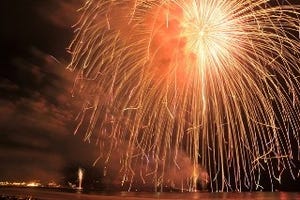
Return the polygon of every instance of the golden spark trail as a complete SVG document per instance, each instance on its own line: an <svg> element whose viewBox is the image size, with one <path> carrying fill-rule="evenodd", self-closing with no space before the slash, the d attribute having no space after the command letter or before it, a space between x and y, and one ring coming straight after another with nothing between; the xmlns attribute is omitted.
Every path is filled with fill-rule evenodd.
<svg viewBox="0 0 300 200"><path fill-rule="evenodd" d="M218 191L252 189L260 189L260 178L262 170L268 172L271 184L280 179L285 170L293 177L297 176L297 167L293 163L300 160L300 112L299 108L300 86L300 53L299 24L300 6L287 1L255 0L110 0L87 0L81 11L81 17L76 25L75 37L70 46L72 57L69 69L78 72L73 94L82 97L82 110L78 117L79 122L76 130L86 132L85 139L97 139L100 149L100 157L107 165L116 151L120 153L122 183L129 183L129 189L139 177L143 183L149 181L157 188L162 188L166 185L177 187L166 173L172 167L182 172L178 157L182 154L188 155L193 166L191 176L183 177L182 184L191 191L196 189L197 181L209 179L212 189ZM207 169L208 175L200 174Z"/></svg>

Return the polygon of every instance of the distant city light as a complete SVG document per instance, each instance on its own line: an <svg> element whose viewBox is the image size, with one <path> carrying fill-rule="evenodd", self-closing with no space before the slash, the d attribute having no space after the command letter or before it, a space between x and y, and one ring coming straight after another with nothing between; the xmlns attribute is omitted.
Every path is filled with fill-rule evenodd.
<svg viewBox="0 0 300 200"><path fill-rule="evenodd" d="M41 187L42 186L41 183L37 182L29 182L31 183L27 183L26 186L29 187Z"/></svg>
<svg viewBox="0 0 300 200"><path fill-rule="evenodd" d="M50 182L46 184L43 184L38 181L22 182L14 182L4 181L0 181L0 186L7 186L24 187L48 187L55 188L53 187L57 188L62 186L61 185L56 183L53 181Z"/></svg>

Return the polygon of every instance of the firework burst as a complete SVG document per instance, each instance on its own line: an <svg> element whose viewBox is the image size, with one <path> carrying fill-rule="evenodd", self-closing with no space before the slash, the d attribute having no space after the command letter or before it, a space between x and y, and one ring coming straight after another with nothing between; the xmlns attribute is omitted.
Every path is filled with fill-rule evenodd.
<svg viewBox="0 0 300 200"><path fill-rule="evenodd" d="M122 182L151 176L156 187L161 186L170 181L164 175L168 166L178 166L177 156L183 152L189 156L194 167L191 177L185 177L189 180L188 186L191 190L195 189L199 174L198 164L202 165L208 172L213 190L241 190L242 186L259 189L261 170L268 172L271 183L275 179L279 181L283 172L288 171L294 178L293 160L299 160L299 149L293 149L293 145L299 148L299 98L300 94L299 27L300 6L285 2L262 0L126 0L121 1L109 0L88 0L81 10L82 15L76 27L76 35L70 47L72 58L69 69L78 71L74 89L74 94L82 94L83 106L77 130L86 130L85 140L96 139L102 152L100 156L108 163L113 152L122 146L126 147L120 157ZM138 172L134 165L143 166ZM147 168L150 164L155 166Z"/></svg>

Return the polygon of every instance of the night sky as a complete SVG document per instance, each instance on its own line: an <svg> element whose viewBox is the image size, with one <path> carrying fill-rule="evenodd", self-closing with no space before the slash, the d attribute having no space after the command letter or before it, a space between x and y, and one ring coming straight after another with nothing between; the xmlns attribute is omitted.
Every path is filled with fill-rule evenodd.
<svg viewBox="0 0 300 200"><path fill-rule="evenodd" d="M0 95L0 181L24 181L39 180L43 182L53 181L60 182L66 177L66 169L74 169L85 166L91 166L96 156L96 145L82 142L82 135L73 136L74 124L74 118L78 111L75 104L70 97L73 84L73 74L65 69L70 57L66 50L73 34L73 30L71 26L75 23L77 14L76 10L82 4L77 0L72 1L68 0L5 0L0 2L0 42L1 46Z"/></svg>
<svg viewBox="0 0 300 200"><path fill-rule="evenodd" d="M73 37L73 25L78 17L77 10L82 4L82 0L0 0L0 43L1 47L0 72L0 181L24 181L39 180L43 182L55 181L62 182L72 170L86 166L91 166L97 156L97 148L94 143L82 142L83 135L72 135L76 124L74 119L79 110L76 100L72 99L71 94L74 78L72 73L65 69L71 57L66 50ZM286 189L297 189L300 183L299 179L295 181L288 180ZM101 174L100 166L93 168Z"/></svg>

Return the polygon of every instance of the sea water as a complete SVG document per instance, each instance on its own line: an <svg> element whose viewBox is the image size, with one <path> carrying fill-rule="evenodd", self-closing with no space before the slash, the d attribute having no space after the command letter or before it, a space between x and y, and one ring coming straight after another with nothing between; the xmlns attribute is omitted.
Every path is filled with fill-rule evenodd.
<svg viewBox="0 0 300 200"><path fill-rule="evenodd" d="M214 193L206 192L184 193L175 192L157 193L131 192L103 193L105 192L89 192L88 194L76 191L77 190L71 191L72 190L67 191L58 189L32 188L22 188L4 187L0 189L0 196L3 195L21 197L30 197L41 200L74 200L78 199L83 200L151 200L155 199L166 200L183 200L188 199L195 200L193 199L206 200L300 200L300 192L224 192Z"/></svg>

